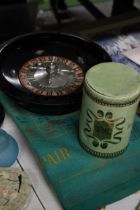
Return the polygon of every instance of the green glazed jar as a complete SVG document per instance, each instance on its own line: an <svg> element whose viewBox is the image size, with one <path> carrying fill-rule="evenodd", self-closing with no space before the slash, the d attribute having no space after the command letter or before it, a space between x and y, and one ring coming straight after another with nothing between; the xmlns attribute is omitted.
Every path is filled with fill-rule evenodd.
<svg viewBox="0 0 140 210"><path fill-rule="evenodd" d="M111 157L116 156L122 153L127 148L135 115L139 100L140 92L140 76L137 72L126 65L118 63L111 62L107 63L102 63L97 65L93 67L86 73L83 94L82 105L80 117L80 125L79 130L80 142L83 147L88 151L94 155L100 157Z"/></svg>

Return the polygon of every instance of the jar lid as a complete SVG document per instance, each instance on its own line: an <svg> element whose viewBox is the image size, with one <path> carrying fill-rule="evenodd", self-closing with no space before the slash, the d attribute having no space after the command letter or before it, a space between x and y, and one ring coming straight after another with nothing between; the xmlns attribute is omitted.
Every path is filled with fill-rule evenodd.
<svg viewBox="0 0 140 210"><path fill-rule="evenodd" d="M115 104L119 104L130 103L135 100L140 96L140 74L131 68L124 64L112 62L107 62L109 63L102 63L98 64L91 68L90 68L86 74L85 81L85 87L89 94L93 96L96 99L102 101L106 103Z"/></svg>

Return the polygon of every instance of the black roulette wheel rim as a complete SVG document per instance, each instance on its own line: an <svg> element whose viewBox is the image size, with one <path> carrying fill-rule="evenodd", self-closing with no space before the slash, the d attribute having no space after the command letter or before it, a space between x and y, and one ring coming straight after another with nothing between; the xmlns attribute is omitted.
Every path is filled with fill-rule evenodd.
<svg viewBox="0 0 140 210"><path fill-rule="evenodd" d="M65 59L67 63L71 62L74 66L75 63L81 70L82 68L83 76L89 68L96 64L103 62L110 62L111 59L107 52L93 41L71 34L52 32L39 32L33 33L26 34L19 36L7 41L1 46L0 51L0 87L4 92L7 95L13 99L16 103L29 110L37 113L44 114L62 114L70 112L79 109L81 104L82 90L83 80L75 90L73 85L72 90L65 94L59 94L60 90L55 95L47 95L48 93L40 95L40 93L33 91L34 86L29 88L26 86L20 77L20 72L22 76L25 72L23 67L30 67L27 62L32 61L32 69L35 69L37 64L35 63L35 59L46 59L50 58L59 57L63 64ZM26 71L23 81L29 78L28 71ZM45 68L42 66L39 68ZM72 78L75 76L69 76ZM60 77L60 82L62 79ZM55 85L56 79L54 83ZM36 83L39 81L35 81Z"/></svg>

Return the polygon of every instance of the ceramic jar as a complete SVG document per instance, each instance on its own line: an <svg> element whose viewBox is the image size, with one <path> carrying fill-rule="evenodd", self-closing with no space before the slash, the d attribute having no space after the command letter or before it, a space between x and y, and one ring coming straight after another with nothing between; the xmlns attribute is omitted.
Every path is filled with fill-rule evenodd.
<svg viewBox="0 0 140 210"><path fill-rule="evenodd" d="M94 155L100 157L111 157L116 156L120 154L125 151L128 145L131 132L136 111L139 102L140 90L140 74L126 65L118 63L112 62L103 63L96 65L87 71L85 78L81 111L80 118L79 136L81 145L89 152Z"/></svg>

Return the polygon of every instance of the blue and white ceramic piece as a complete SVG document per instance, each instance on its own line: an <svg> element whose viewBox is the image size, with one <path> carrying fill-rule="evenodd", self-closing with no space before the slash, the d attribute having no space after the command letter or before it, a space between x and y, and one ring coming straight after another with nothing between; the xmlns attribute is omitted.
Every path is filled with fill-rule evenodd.
<svg viewBox="0 0 140 210"><path fill-rule="evenodd" d="M18 150L18 145L14 138L11 136L5 131L1 129L0 130L0 167L10 167L16 160L18 155L19 149Z"/></svg>

